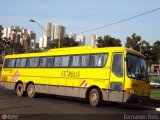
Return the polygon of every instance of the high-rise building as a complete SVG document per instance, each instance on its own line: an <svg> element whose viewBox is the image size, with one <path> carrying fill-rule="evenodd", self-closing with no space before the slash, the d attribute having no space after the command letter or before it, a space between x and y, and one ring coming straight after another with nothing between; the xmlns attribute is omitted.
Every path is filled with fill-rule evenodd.
<svg viewBox="0 0 160 120"><path fill-rule="evenodd" d="M35 33L32 31L28 31L28 35L30 36L28 47L29 45L29 47L34 49L35 48L36 40L35 42L36 37L36 33Z"/></svg>
<svg viewBox="0 0 160 120"><path fill-rule="evenodd" d="M79 35L78 37L77 35L76 41L79 42L79 46L84 46L85 45L85 41L86 37L83 35Z"/></svg>
<svg viewBox="0 0 160 120"><path fill-rule="evenodd" d="M3 29L3 33L2 38L8 38L7 34L8 36L8 29L4 28L6 29Z"/></svg>
<svg viewBox="0 0 160 120"><path fill-rule="evenodd" d="M47 36L45 35L41 37L40 36L39 44L39 48L43 49L47 47Z"/></svg>
<svg viewBox="0 0 160 120"><path fill-rule="evenodd" d="M3 38L6 38L11 41L15 43L20 43L25 49L29 47L33 48L34 50L35 46L36 35L33 31L29 31L26 29L22 28L18 26L10 26L12 27L5 28L3 35Z"/></svg>
<svg viewBox="0 0 160 120"><path fill-rule="evenodd" d="M90 37L90 41L91 43L89 44L93 47L97 47L97 43L98 35L92 34Z"/></svg>
<svg viewBox="0 0 160 120"><path fill-rule="evenodd" d="M57 24L56 23L53 27L53 38L56 39L60 39L64 37L65 31L65 27Z"/></svg>
<svg viewBox="0 0 160 120"><path fill-rule="evenodd" d="M48 22L46 24L46 30L47 42L49 43L51 41L52 37L51 34L52 36L52 23Z"/></svg>

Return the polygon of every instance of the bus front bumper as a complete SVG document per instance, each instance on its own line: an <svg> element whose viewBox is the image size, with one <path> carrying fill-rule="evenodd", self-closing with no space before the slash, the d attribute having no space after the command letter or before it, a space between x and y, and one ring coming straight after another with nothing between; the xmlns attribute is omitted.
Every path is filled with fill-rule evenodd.
<svg viewBox="0 0 160 120"><path fill-rule="evenodd" d="M124 93L123 103L124 102L145 102L149 100L149 96L140 96L133 94L128 94Z"/></svg>

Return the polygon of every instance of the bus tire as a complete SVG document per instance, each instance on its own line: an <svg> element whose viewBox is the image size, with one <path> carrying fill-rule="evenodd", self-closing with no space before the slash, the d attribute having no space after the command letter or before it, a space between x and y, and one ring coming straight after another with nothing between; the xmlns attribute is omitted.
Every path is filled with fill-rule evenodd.
<svg viewBox="0 0 160 120"><path fill-rule="evenodd" d="M16 86L16 92L17 96L22 97L24 94L23 85L24 84L20 83Z"/></svg>
<svg viewBox="0 0 160 120"><path fill-rule="evenodd" d="M35 90L35 86L33 84L29 84L27 87L27 93L28 97L33 98L34 98L36 93Z"/></svg>
<svg viewBox="0 0 160 120"><path fill-rule="evenodd" d="M90 92L89 97L89 101L91 106L95 107L100 105L102 101L102 95L101 90L97 88L93 88Z"/></svg>

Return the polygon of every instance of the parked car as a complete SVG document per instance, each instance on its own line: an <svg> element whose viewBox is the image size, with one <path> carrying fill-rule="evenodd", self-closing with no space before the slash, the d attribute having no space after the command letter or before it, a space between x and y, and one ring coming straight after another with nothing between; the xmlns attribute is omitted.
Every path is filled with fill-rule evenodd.
<svg viewBox="0 0 160 120"><path fill-rule="evenodd" d="M150 81L150 84L151 88L160 88L160 80L154 80Z"/></svg>

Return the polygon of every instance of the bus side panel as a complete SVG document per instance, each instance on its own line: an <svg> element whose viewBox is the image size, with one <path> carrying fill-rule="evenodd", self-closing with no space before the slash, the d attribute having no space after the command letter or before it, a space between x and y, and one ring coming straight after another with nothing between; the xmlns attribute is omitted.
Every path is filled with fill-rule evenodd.
<svg viewBox="0 0 160 120"><path fill-rule="evenodd" d="M14 78L14 74L15 70L13 69L7 68L3 68L1 75L1 86L6 88L9 89L14 90L15 88L15 86L16 82Z"/></svg>

